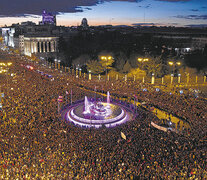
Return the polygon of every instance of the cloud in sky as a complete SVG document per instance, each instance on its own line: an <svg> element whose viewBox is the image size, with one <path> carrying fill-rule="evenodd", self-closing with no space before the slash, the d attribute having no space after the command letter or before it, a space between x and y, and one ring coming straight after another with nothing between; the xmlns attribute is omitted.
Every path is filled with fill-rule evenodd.
<svg viewBox="0 0 207 180"><path fill-rule="evenodd" d="M133 23L132 26L161 26L163 24L155 23Z"/></svg>
<svg viewBox="0 0 207 180"><path fill-rule="evenodd" d="M160 1L173 2L187 2L191 0L157 0L155 1Z"/></svg>
<svg viewBox="0 0 207 180"><path fill-rule="evenodd" d="M82 12L84 11L91 10L86 8L82 9L79 7L88 6L92 6L104 3L105 2L126 2L137 3L147 1L145 0L58 0L58 3L57 0L8 0L1 0L0 11L0 15L7 16L17 16L20 14L34 14L39 15L41 14L43 9L45 9L50 12L54 13L54 14L59 12L66 13ZM153 1L157 1L176 2L186 2L191 0L151 0ZM150 8L150 4L146 6L146 8Z"/></svg>
<svg viewBox="0 0 207 180"><path fill-rule="evenodd" d="M190 9L190 11L197 12L199 10L197 9Z"/></svg>
<svg viewBox="0 0 207 180"><path fill-rule="evenodd" d="M0 26L7 24L11 24L17 22L21 22L27 20L33 21L38 23L37 19L41 19L41 16L43 9L53 14L57 14L58 24L61 25L74 25L78 23L82 17L86 17L90 22L91 25L104 24L110 24L116 25L123 24L130 25L135 22L142 23L140 22L156 23L165 24L175 22L182 26L188 24L193 24L195 23L200 24L205 23L201 16L202 14L206 14L205 12L207 5L207 0L199 0L199 4L196 0L57 0L0 0ZM195 14L201 17L196 23L194 19L199 17L186 17L190 14ZM33 17L35 14L38 18ZM9 17L7 22L6 17Z"/></svg>
<svg viewBox="0 0 207 180"><path fill-rule="evenodd" d="M207 20L207 15L185 15L187 16L183 15L178 15L174 17L179 18L186 19L195 20Z"/></svg>
<svg viewBox="0 0 207 180"><path fill-rule="evenodd" d="M99 4L106 2L118 1L127 2L140 2L144 0L58 0L58 2L55 0L8 0L1 0L0 11L0 15L9 16L18 16L18 14L25 14L23 13L31 14L35 14L39 15L41 14L43 9L47 9L47 11L55 13L60 12L81 12L84 10L79 8L81 6L91 6Z"/></svg>
<svg viewBox="0 0 207 180"><path fill-rule="evenodd" d="M207 27L207 24L188 24L190 25L186 25L186 27L195 27L196 28Z"/></svg>

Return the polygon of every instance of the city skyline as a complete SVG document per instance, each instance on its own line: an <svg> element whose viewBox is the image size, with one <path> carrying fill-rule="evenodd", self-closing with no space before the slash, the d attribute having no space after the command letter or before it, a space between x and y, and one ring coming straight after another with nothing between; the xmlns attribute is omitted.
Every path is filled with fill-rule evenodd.
<svg viewBox="0 0 207 180"><path fill-rule="evenodd" d="M158 26L204 27L207 27L206 19L207 21L207 2L204 0L137 0L89 0L85 1L81 0L76 1L68 0L59 0L58 5L55 0L42 2L39 0L29 2L24 0L15 1L13 0L8 1L2 0L0 10L0 26L8 25L8 26L14 23L20 23L26 21L32 21L36 23L42 20L41 14L44 8L47 11L57 15L57 25L72 26L80 25L82 18L87 18L89 25L105 25L109 24L114 25L127 25L131 26L136 25L144 25L149 26L153 25Z"/></svg>

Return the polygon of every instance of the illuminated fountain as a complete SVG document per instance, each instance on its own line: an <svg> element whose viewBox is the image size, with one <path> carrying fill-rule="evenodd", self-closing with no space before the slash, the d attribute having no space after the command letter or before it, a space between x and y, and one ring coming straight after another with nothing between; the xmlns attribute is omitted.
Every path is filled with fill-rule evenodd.
<svg viewBox="0 0 207 180"><path fill-rule="evenodd" d="M107 93L107 104L110 104L110 95L108 90Z"/></svg>
<svg viewBox="0 0 207 180"><path fill-rule="evenodd" d="M69 108L66 115L66 120L70 121L76 125L78 125L86 127L94 127L98 128L103 126L103 125L107 127L113 127L117 125L121 124L127 121L132 116L130 110L123 105L116 103L111 103L110 100L110 95L108 91L107 94L107 100L106 102L90 100L86 95L84 101L75 104L69 107Z"/></svg>
<svg viewBox="0 0 207 180"><path fill-rule="evenodd" d="M86 95L85 98L84 104L85 112L84 110L83 114L89 114L90 113L90 109L88 108L90 108L89 103Z"/></svg>

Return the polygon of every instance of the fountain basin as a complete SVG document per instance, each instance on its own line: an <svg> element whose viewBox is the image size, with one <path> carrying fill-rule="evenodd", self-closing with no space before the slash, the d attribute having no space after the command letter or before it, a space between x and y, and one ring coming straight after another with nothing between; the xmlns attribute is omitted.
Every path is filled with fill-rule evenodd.
<svg viewBox="0 0 207 180"><path fill-rule="evenodd" d="M121 124L127 122L125 121L129 120L130 114L131 113L127 108L120 104L115 103L95 102L94 102L90 104L90 108L87 109L89 113L84 113L85 107L84 102L83 102L70 106L67 112L66 119L67 120L75 124L75 125L79 125L83 127L92 127L99 128L103 126L108 127L113 127ZM98 107L97 109L97 104L103 108L98 109L100 108Z"/></svg>

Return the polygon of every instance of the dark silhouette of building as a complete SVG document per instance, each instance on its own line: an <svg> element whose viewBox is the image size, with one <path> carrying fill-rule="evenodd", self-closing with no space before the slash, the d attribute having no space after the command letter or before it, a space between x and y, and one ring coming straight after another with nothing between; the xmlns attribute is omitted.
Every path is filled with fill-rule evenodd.
<svg viewBox="0 0 207 180"><path fill-rule="evenodd" d="M87 19L85 18L83 18L81 24L81 25L83 28L87 28L89 26L88 23Z"/></svg>

